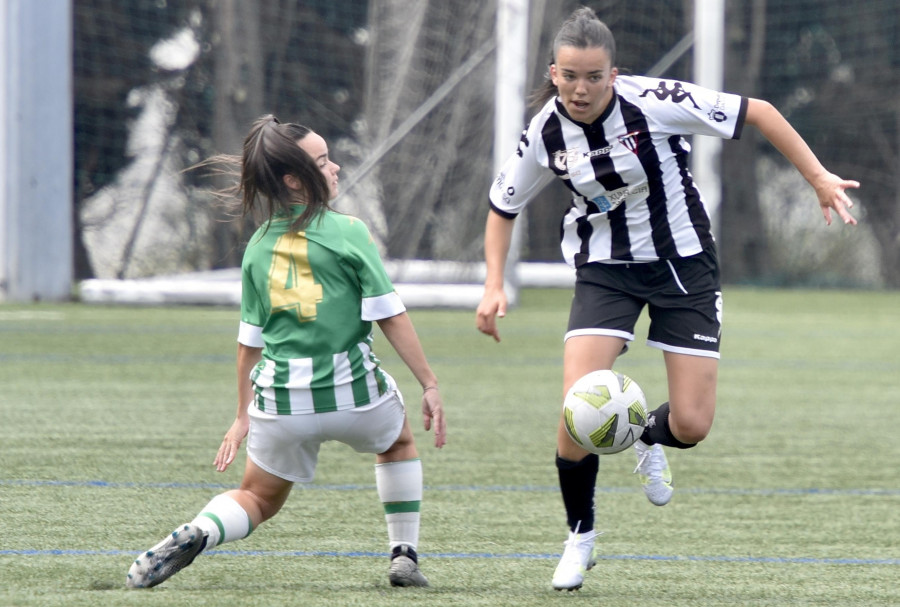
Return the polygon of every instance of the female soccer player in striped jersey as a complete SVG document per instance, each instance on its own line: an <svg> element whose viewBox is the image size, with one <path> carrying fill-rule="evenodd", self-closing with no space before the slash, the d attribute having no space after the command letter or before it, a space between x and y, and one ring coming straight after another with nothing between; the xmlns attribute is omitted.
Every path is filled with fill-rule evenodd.
<svg viewBox="0 0 900 607"><path fill-rule="evenodd" d="M703 135L737 139L746 124L757 128L799 171L815 190L827 224L835 211L845 223L855 224L846 190L860 185L827 172L801 137L772 105L764 101L705 89L691 83L617 74L614 37L590 8L580 8L567 19L554 40L548 80L535 96L543 106L530 122L514 154L507 160L492 186L485 238L487 277L476 319L478 329L500 341L496 320L506 314L503 274L515 218L540 189L555 178L562 180L574 197L562 220L561 246L564 259L576 269L576 286L565 339L563 395L578 378L594 370L609 369L634 337L634 325L643 307L648 306L651 323L647 344L662 350L668 377L668 401L651 412L646 430L636 445L639 477L652 504L665 505L672 496L672 477L662 446L687 449L707 437L714 417L722 308L722 299L716 248L704 202L688 168L689 146L682 136ZM569 528L565 551L552 579L553 588L573 590L582 586L584 572L595 564L593 500L599 459L571 441L561 418L557 433L557 470Z"/></svg>
<svg viewBox="0 0 900 607"><path fill-rule="evenodd" d="M327 203L337 195L339 166L330 159L325 139L304 126L280 123L272 115L257 119L245 140L242 158L218 157L212 161L241 162L240 181L237 188L245 215L261 215L262 224L250 240L242 262L242 297L237 359L238 404L236 418L224 438L213 463L222 472L234 461L242 440L247 437L247 462L240 488L215 496L198 515L134 560L125 582L132 589L157 585L192 562L201 551L242 538L279 511L296 482L312 482L322 441L337 440L361 452L376 454L375 476L378 495L383 503L391 551L390 584L397 586L426 586L428 582L418 567L416 550L419 533L419 509L423 491L422 467L397 384L381 367L372 350L374 321L423 388L422 407L425 430L434 429L434 446L445 445L446 428L437 379L429 365L405 308L393 287L366 226L356 218L332 211Z"/></svg>

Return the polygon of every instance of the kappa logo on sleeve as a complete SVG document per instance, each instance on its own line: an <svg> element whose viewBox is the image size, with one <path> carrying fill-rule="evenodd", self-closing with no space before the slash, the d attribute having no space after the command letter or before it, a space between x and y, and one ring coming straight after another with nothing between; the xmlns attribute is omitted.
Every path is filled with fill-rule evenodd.
<svg viewBox="0 0 900 607"><path fill-rule="evenodd" d="M671 82L673 88L669 89L667 81L660 81L656 89L647 89L639 95L645 98L648 94L652 94L661 101L671 98L672 102L679 104L686 99L689 99L694 108L698 110L701 109L692 96L690 92L686 90L681 82Z"/></svg>

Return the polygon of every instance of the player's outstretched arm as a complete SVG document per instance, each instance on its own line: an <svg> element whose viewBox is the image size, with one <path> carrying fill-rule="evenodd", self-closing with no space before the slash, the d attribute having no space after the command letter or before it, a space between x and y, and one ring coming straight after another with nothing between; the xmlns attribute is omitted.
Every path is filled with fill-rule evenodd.
<svg viewBox="0 0 900 607"><path fill-rule="evenodd" d="M505 218L491 210L488 214L485 231L485 244L486 276L483 296L476 312L476 325L479 331L494 338L499 343L500 337L496 319L505 317L508 302L504 290L504 272L513 232L514 220Z"/></svg>
<svg viewBox="0 0 900 607"><path fill-rule="evenodd" d="M434 430L434 447L441 448L446 442L446 422L444 416L442 399L438 387L438 380L428 363L422 347L408 314L404 312L397 315L376 321L380 328L397 353L419 382L423 390L422 407L424 426L426 430Z"/></svg>
<svg viewBox="0 0 900 607"><path fill-rule="evenodd" d="M834 210L845 224L857 224L856 220L849 211L854 205L845 192L850 188L857 188L861 185L856 181L843 179L827 171L803 139L778 110L767 101L750 98L748 102L746 122L757 127L764 136L792 163L815 190L826 222L830 226L832 219L831 211Z"/></svg>
<svg viewBox="0 0 900 607"><path fill-rule="evenodd" d="M234 422L226 433L218 450L214 463L217 471L224 472L234 460L239 450L241 443L249 431L249 419L247 408L254 398L254 393L250 375L252 368L262 359L262 348L255 348L238 343L237 357L238 406Z"/></svg>

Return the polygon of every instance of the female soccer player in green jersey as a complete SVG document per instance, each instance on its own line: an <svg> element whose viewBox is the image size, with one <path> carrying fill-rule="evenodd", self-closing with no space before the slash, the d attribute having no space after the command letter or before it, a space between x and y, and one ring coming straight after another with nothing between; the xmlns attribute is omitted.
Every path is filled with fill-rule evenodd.
<svg viewBox="0 0 900 607"><path fill-rule="evenodd" d="M417 565L419 510L423 492L422 467L397 384L381 367L372 350L372 325L374 321L423 388L422 409L425 430L434 429L434 444L439 449L447 441L443 405L436 381L404 306L393 287L364 222L331 210L328 203L337 195L339 166L330 159L325 139L304 126L282 123L270 115L257 119L245 140L242 158L218 157L212 160L240 162L240 182L235 188L241 199L243 215L258 215L262 223L247 245L242 264L242 296L237 358L238 409L234 423L225 435L214 462L218 471L225 471L234 460L243 439L247 438L247 462L241 486L214 497L190 523L184 524L133 562L125 583L132 588L154 587L191 563L198 554L222 543L241 539L280 510L295 482L307 483L313 480L320 444L337 439L360 452L376 454L375 476L378 494L384 506L391 552L390 583L396 586L425 586L429 583Z"/></svg>

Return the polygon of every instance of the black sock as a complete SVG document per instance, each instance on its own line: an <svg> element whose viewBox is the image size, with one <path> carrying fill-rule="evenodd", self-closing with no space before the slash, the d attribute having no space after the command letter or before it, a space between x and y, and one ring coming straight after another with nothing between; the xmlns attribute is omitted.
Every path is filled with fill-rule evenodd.
<svg viewBox="0 0 900 607"><path fill-rule="evenodd" d="M579 533L593 530L594 522L594 494L599 463L599 457L595 454L590 454L578 462L563 459L557 455L556 464L558 471L560 487L570 530L574 531L577 527Z"/></svg>
<svg viewBox="0 0 900 607"><path fill-rule="evenodd" d="M655 410L649 413L647 426L642 435L640 440L649 445L656 444L681 449L687 449L693 447L696 443L692 444L684 443L680 441L672 434L668 420L670 409L669 403L665 402Z"/></svg>

